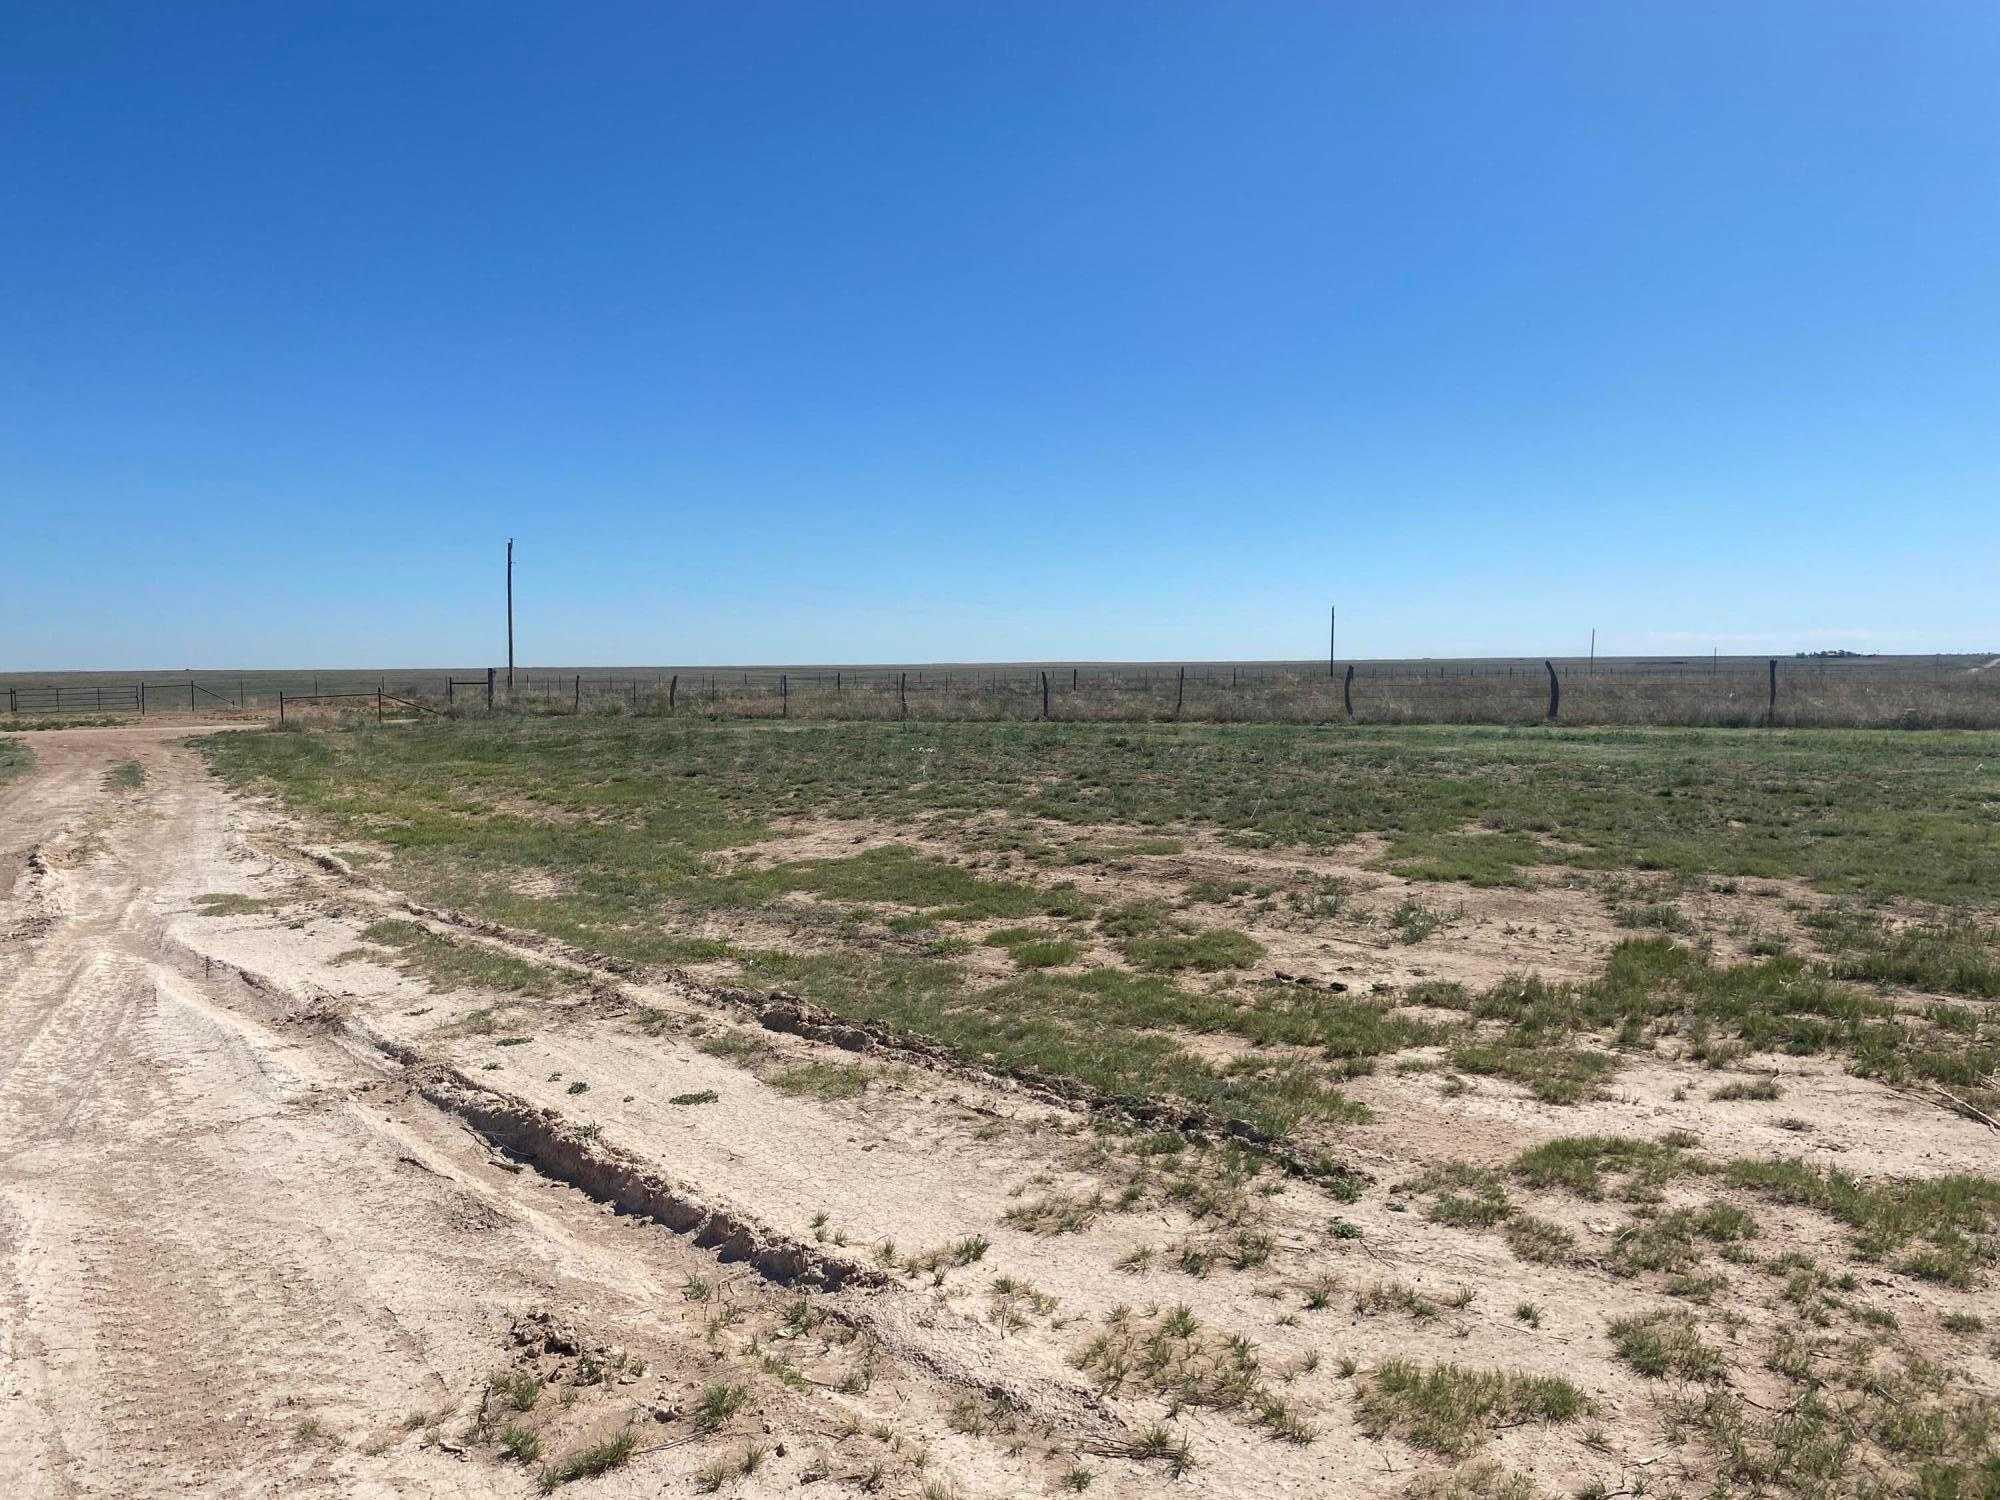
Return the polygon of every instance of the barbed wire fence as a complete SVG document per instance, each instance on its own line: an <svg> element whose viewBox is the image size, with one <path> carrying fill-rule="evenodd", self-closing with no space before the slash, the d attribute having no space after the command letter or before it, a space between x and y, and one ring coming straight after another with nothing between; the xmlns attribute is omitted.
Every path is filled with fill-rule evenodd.
<svg viewBox="0 0 2000 1500"><path fill-rule="evenodd" d="M996 666L517 669L511 695L494 669L438 668L387 672L188 673L117 680L106 674L58 682L15 681L6 688L10 717L281 714L289 724L318 715L386 717L387 708L460 716L493 713L820 719L1438 723L2000 728L2000 662L1978 657L1709 658L1492 660L1323 663L1069 664Z"/></svg>

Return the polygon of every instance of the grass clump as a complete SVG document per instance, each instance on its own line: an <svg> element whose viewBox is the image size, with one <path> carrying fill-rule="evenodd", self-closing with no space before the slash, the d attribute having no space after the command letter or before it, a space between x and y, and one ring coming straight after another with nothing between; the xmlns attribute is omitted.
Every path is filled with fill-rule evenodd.
<svg viewBox="0 0 2000 1500"><path fill-rule="evenodd" d="M1431 1169L1411 1185L1412 1192L1437 1194L1426 1207L1426 1216L1433 1221L1463 1228L1489 1228L1509 1218L1514 1211L1500 1173L1463 1163L1447 1163Z"/></svg>
<svg viewBox="0 0 2000 1500"><path fill-rule="evenodd" d="M1178 1305L1144 1318L1121 1306L1105 1316L1104 1325L1076 1354L1071 1363L1097 1380L1101 1390L1112 1395L1132 1386L1165 1397L1176 1406L1191 1406L1238 1414L1280 1440L1306 1445L1316 1436L1310 1425L1289 1401L1262 1379L1256 1346L1242 1336L1228 1337L1204 1326L1186 1306Z"/></svg>
<svg viewBox="0 0 2000 1500"><path fill-rule="evenodd" d="M628 1427L611 1438L575 1451L547 1469L540 1475L539 1486L544 1495L566 1484L582 1479L599 1477L620 1467L629 1460L636 1448L636 1433Z"/></svg>
<svg viewBox="0 0 2000 1500"><path fill-rule="evenodd" d="M1593 1200L1602 1197L1612 1178L1622 1179L1626 1196L1647 1197L1671 1178L1703 1171L1701 1164L1677 1146L1634 1138L1593 1136L1557 1138L1519 1154L1509 1169L1516 1178L1532 1187L1562 1189Z"/></svg>
<svg viewBox="0 0 2000 1500"><path fill-rule="evenodd" d="M808 1096L828 1100L858 1098L868 1087L871 1075L863 1065L813 1061L790 1067L772 1075L767 1082L779 1092L794 1096Z"/></svg>
<svg viewBox="0 0 2000 1500"><path fill-rule="evenodd" d="M1640 1317L1619 1320L1610 1324L1609 1333L1619 1357L1647 1378L1673 1378L1690 1381L1709 1381L1721 1379L1724 1364L1720 1352L1702 1341L1692 1315L1680 1310L1663 1310Z"/></svg>
<svg viewBox="0 0 2000 1500"><path fill-rule="evenodd" d="M1574 1234L1562 1225L1532 1215L1516 1214L1508 1220L1504 1232L1506 1242L1515 1255L1523 1260L1539 1264L1566 1264L1576 1259L1576 1243Z"/></svg>
<svg viewBox="0 0 2000 1500"><path fill-rule="evenodd" d="M1425 1366L1413 1360L1393 1359L1384 1363L1356 1391L1357 1414L1364 1429L1374 1436L1392 1434L1415 1446L1453 1458L1467 1457L1497 1426L1564 1423L1591 1412L1593 1406L1578 1388L1560 1377L1467 1367L1443 1362Z"/></svg>
<svg viewBox="0 0 2000 1500"><path fill-rule="evenodd" d="M1781 1097L1781 1088L1775 1079L1767 1075L1751 1080L1741 1080L1724 1085L1711 1092L1710 1099L1719 1102L1754 1101L1765 1102L1774 1101Z"/></svg>

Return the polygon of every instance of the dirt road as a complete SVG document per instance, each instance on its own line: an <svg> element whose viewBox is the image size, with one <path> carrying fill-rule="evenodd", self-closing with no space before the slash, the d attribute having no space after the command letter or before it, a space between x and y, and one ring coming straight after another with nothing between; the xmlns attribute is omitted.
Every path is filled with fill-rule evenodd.
<svg viewBox="0 0 2000 1500"><path fill-rule="evenodd" d="M641 1328L688 1274L679 1242L647 1243L583 1196L510 1171L464 1130L385 1081L380 1063L319 1029L269 1025L220 992L169 934L176 913L254 855L241 838L243 812L220 795L175 731L110 729L34 735L35 770L0 793L0 1203L0 1493L11 1495L524 1494L527 1476L472 1460L436 1413L471 1411L484 1377L507 1357L509 1319L539 1305L587 1306L598 1319ZM144 779L128 788L110 773L129 761Z"/></svg>

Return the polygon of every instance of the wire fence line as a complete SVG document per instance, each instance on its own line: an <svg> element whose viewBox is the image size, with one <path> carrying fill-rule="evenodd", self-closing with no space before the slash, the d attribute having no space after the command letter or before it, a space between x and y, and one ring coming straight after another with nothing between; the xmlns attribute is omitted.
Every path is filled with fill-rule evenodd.
<svg viewBox="0 0 2000 1500"><path fill-rule="evenodd" d="M1088 663L894 667L515 669L474 668L242 673L202 672L118 680L111 674L67 674L63 681L6 680L8 715L278 714L285 717L384 715L386 708L460 715L490 712L705 715L724 718L854 718L1416 722L1852 726L2000 728L2000 659L1981 656L1729 658L1669 658L1249 663Z"/></svg>

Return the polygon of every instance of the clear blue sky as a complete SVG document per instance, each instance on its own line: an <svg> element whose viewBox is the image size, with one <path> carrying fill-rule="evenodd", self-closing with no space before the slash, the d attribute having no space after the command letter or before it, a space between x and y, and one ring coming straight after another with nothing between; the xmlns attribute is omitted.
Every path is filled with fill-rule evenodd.
<svg viewBox="0 0 2000 1500"><path fill-rule="evenodd" d="M1980 3L1059 3L1035 4L19 3L0 10L0 668L481 662L501 658L500 545L518 537L522 660L557 663L1312 656L1339 599L1343 655L1582 652L1593 624L1603 651L2000 648L2000 7Z"/></svg>

